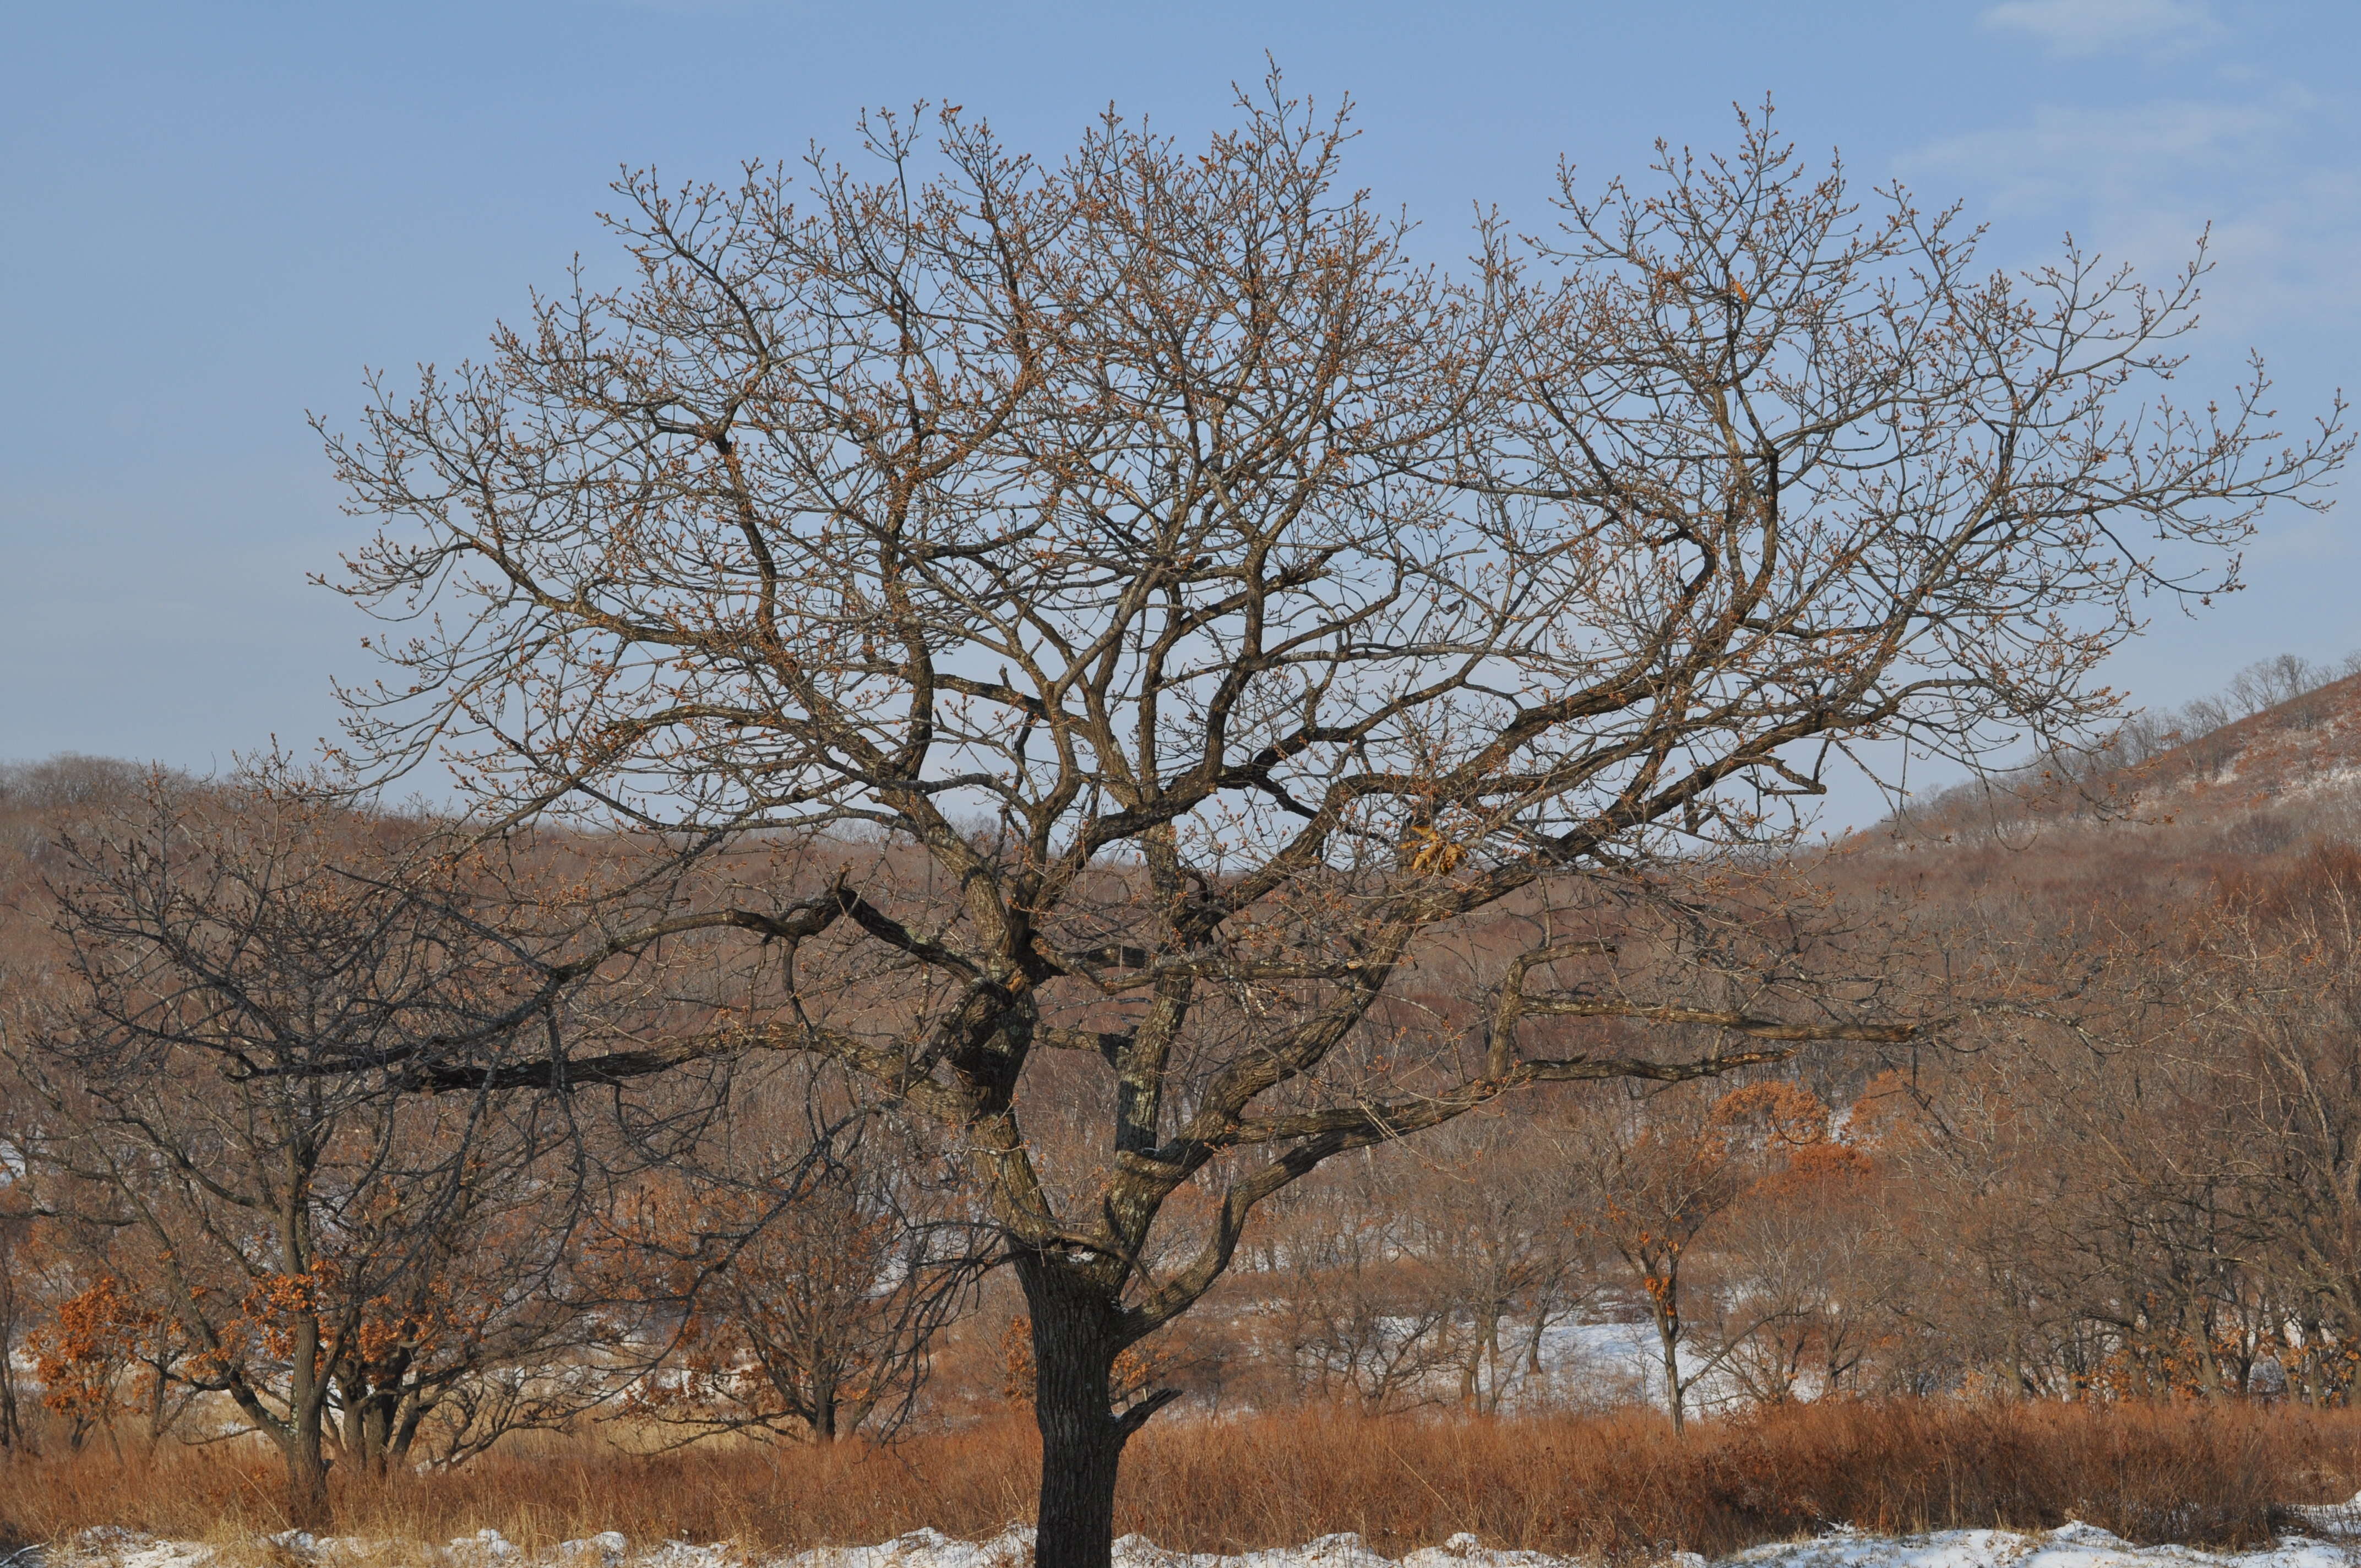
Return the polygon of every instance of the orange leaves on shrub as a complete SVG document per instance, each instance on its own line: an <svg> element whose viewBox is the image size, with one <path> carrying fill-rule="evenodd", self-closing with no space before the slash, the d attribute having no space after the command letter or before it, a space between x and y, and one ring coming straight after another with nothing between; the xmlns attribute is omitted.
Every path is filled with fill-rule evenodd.
<svg viewBox="0 0 2361 1568"><path fill-rule="evenodd" d="M77 1434L91 1425L107 1425L115 1408L122 1377L148 1338L162 1329L160 1315L127 1297L117 1279L110 1274L58 1304L51 1321L34 1332L28 1338L47 1409L70 1419Z"/></svg>
<svg viewBox="0 0 2361 1568"><path fill-rule="evenodd" d="M1744 1086L1722 1097L1714 1107L1710 1124L1740 1136L1750 1135L1766 1145L1799 1147L1826 1144L1830 1136L1831 1111L1816 1094L1786 1080L1768 1080Z"/></svg>

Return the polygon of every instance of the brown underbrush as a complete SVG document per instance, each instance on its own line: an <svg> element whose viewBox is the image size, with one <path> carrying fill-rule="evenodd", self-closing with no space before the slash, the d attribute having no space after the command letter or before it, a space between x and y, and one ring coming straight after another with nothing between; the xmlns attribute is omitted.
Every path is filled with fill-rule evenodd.
<svg viewBox="0 0 2361 1568"><path fill-rule="evenodd" d="M2078 1518L2136 1541L2242 1545L2273 1533L2273 1505L2345 1497L2361 1479L2361 1413L2224 1404L2127 1405L1983 1404L1948 1401L1828 1402L1695 1425L1684 1441L1649 1414L1481 1420L1312 1412L1155 1423L1129 1450L1117 1527L1189 1551L1238 1551L1352 1530L1390 1555L1469 1530L1488 1542L1617 1563L1686 1550L1714 1555L1843 1523L1883 1533L1960 1527L2048 1528ZM923 1525L972 1539L1027 1517L1038 1471L1030 1426L1012 1420L877 1447L714 1448L637 1456L587 1440L485 1458L453 1475L337 1481L337 1532L383 1540L437 1542L489 1527L530 1548L612 1529L635 1540L736 1541L751 1552L880 1541ZM282 1528L278 1469L263 1452L220 1446L119 1459L108 1453L0 1459L0 1536L51 1541L99 1524L227 1543Z"/></svg>

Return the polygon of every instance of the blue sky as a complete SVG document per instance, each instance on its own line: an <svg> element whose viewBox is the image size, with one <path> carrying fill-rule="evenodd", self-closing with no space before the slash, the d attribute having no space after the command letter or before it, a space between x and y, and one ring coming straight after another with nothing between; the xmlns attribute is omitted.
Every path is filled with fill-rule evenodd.
<svg viewBox="0 0 2361 1568"><path fill-rule="evenodd" d="M369 673L359 617L304 578L353 540L304 413L351 423L364 367L457 359L580 251L594 264L613 255L594 218L619 164L654 164L668 177L729 177L744 159L797 157L813 139L842 146L862 107L949 100L983 115L1015 146L1054 156L1107 103L1186 137L1224 119L1232 81L1259 77L1268 50L1299 91L1361 104L1357 177L1448 244L1480 201L1537 224L1561 154L1591 177L1640 169L1653 139L1726 146L1732 102L1775 97L1784 126L1808 149L1840 148L1856 176L1969 203L1998 263L2037 259L2068 230L2106 253L2162 269L2212 221L2218 261L2191 385L2224 383L2249 345L2269 356L2290 411L2315 410L2361 366L2361 5L2210 0L1889 0L1881 4L1129 5L793 4L785 0L477 0L477 4L81 4L7 7L0 71L0 759L78 750L211 768L276 736L300 749L334 727L331 675ZM2249 554L2250 588L2193 621L2168 618L2113 673L2143 701L2170 704L2214 688L2241 663L2283 650L2324 659L2361 647L2355 489L2343 514L2277 518Z"/></svg>

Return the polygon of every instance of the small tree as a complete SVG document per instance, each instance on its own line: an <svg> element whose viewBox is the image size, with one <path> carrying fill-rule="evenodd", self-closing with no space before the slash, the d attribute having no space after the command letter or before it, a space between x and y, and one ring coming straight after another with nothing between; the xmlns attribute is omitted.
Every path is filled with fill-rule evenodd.
<svg viewBox="0 0 2361 1568"><path fill-rule="evenodd" d="M291 1511L301 1523L324 1519L332 1446L370 1470L405 1454L422 1422L453 1385L561 1337L568 1324L556 1276L568 1215L539 1169L561 1145L532 1103L480 1093L428 1101L400 1091L397 1080L423 1038L445 1050L533 1015L507 988L508 951L464 917L456 883L431 899L403 879L419 825L350 816L260 778L201 788L158 778L145 799L71 842L58 875L59 928L70 948L66 982L24 1001L5 1034L16 1081L39 1102L21 1146L60 1210L126 1258L61 1310L44 1343L42 1372L78 1419L105 1420L125 1363L148 1358L159 1401L165 1379L225 1396L285 1460Z"/></svg>
<svg viewBox="0 0 2361 1568"><path fill-rule="evenodd" d="M1846 749L1898 742L1974 762L2026 730L2070 735L2113 711L2092 671L2136 626L2137 596L2227 587L2226 555L2268 500L2306 497L2346 449L2334 422L2282 449L2255 380L2196 412L2151 396L2194 305L2198 266L2149 291L2077 250L2023 280L1975 272L1971 235L1890 190L1860 211L1839 171L1810 172L1759 122L1727 159L1664 154L1649 192L1565 184L1557 235L1528 245L1488 224L1463 273L1433 271L1342 172L1349 126L1280 98L1275 86L1197 154L1110 117L1055 166L1020 158L950 111L931 167L913 123L869 121L873 178L813 158L807 192L759 167L732 190L620 184L629 286L553 295L476 365L374 399L362 436L330 444L356 510L385 520L342 586L408 628L382 645L399 673L354 698L355 744L390 772L444 749L500 827L570 810L697 852L747 834L804 850L798 879L615 909L585 942L661 956L695 927L774 945L742 989L652 1038L541 1040L498 1069L420 1067L422 1082L607 1083L766 1047L821 1054L958 1135L1029 1303L1044 1460L1037 1558L1043 1568L1104 1568L1120 1451L1171 1391L1114 1404L1111 1368L1223 1276L1256 1204L1338 1154L1410 1135L1543 1080L1696 1078L1786 1056L1809 1040L1916 1038L1949 1004L1894 1006L1882 972L1779 898L1715 914ZM1027 1123L1090 1118L1075 1160L1044 1160ZM1030 1070L1057 1050L1101 1063L1096 1080ZM1599 1018L1662 1030L1660 1046L1581 1032Z"/></svg>
<svg viewBox="0 0 2361 1568"><path fill-rule="evenodd" d="M1723 1311L1708 1328L1726 1377L1751 1401L1776 1405L1813 1394L1830 1395L1860 1387L1869 1358L1891 1334L1900 1272L1891 1246L1879 1234L1876 1167L1848 1143L1824 1139L1787 1148L1751 1187L1721 1231L1722 1249L1731 1261Z"/></svg>
<svg viewBox="0 0 2361 1568"><path fill-rule="evenodd" d="M1466 1303L1451 1280L1421 1245L1415 1172L1369 1160L1333 1164L1320 1180L1298 1186L1267 1210L1255 1246L1253 1279L1270 1298L1257 1305L1261 1333L1285 1360L1294 1388L1329 1399L1344 1395L1374 1410L1434 1400L1436 1380L1455 1360L1455 1328Z"/></svg>
<svg viewBox="0 0 2361 1568"><path fill-rule="evenodd" d="M1669 1091L1653 1100L1637 1099L1587 1117L1572 1135L1567 1166L1573 1178L1569 1197L1586 1229L1620 1261L1638 1291L1656 1336L1661 1391L1675 1433L1684 1430L1691 1388L1714 1369L1711 1364L1684 1365L1680 1351L1691 1335L1687 1297L1689 1255L1701 1234L1736 1201L1746 1185L1727 1131L1713 1114L1712 1102L1695 1093Z"/></svg>
<svg viewBox="0 0 2361 1568"><path fill-rule="evenodd" d="M685 1314L666 1360L642 1380L626 1409L674 1426L694 1438L731 1432L793 1435L823 1444L861 1431L889 1439L907 1417L928 1374L936 1336L971 1297L973 1279L968 1228L933 1212L911 1158L897 1166L872 1145L848 1159L829 1149L818 1160L804 1149L728 1179L666 1178L662 1191L649 1193L615 1266L659 1287L659 1300L685 1303Z"/></svg>
<svg viewBox="0 0 2361 1568"><path fill-rule="evenodd" d="M149 1447L160 1440L173 1415L172 1370L188 1348L173 1324L126 1289L115 1275L103 1273L90 1285L58 1301L49 1321L27 1337L47 1409L65 1420L68 1448L79 1451L93 1431L102 1431L119 1454L116 1418L135 1397L147 1412ZM144 1388L127 1388L138 1366Z"/></svg>

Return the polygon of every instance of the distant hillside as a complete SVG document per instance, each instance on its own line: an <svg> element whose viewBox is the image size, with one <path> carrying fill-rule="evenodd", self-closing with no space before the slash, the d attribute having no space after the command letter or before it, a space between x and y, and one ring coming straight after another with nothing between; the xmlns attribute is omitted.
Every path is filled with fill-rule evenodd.
<svg viewBox="0 0 2361 1568"><path fill-rule="evenodd" d="M2353 661L2328 669L2285 657L2243 671L2224 694L2169 713L2136 717L2110 747L2095 753L2055 754L2006 775L1961 784L1918 801L1836 846L1830 868L1840 885L1868 883L1911 899L1967 908L1998 898L2028 898L2048 910L2084 910L2112 923L2173 920L2173 913L2306 873L2309 864L2361 841L2361 671Z"/></svg>
<svg viewBox="0 0 2361 1568"><path fill-rule="evenodd" d="M2124 782L2145 800L2159 806L2180 803L2190 809L2251 810L2329 792L2350 792L2361 784L2361 674L2349 674L2162 751L2145 763L2125 773Z"/></svg>
<svg viewBox="0 0 2361 1568"><path fill-rule="evenodd" d="M2015 772L1954 786L1907 806L1861 837L1896 842L1948 841L2029 832L2069 823L2118 822L2153 827L2217 827L2266 811L2310 816L2322 807L2339 817L2361 802L2361 654L2334 667L2321 667L2287 655L2242 671L2224 694L2169 713L2136 716L2108 747L2088 753L2053 752Z"/></svg>

